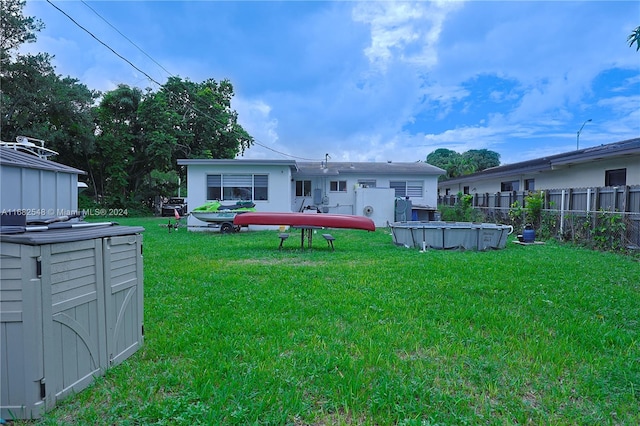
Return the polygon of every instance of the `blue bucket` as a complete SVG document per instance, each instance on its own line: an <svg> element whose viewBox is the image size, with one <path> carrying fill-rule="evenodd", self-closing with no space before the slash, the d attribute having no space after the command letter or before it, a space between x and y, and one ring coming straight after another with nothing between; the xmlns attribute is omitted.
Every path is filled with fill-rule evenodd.
<svg viewBox="0 0 640 426"><path fill-rule="evenodd" d="M526 243L533 243L535 240L535 231L532 226L528 225L527 225L523 231L523 241Z"/></svg>

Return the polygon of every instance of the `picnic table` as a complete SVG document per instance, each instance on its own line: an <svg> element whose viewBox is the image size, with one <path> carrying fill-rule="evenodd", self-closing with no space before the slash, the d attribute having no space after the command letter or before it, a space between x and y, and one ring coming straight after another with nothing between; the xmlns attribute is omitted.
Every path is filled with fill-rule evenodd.
<svg viewBox="0 0 640 426"><path fill-rule="evenodd" d="M292 229L296 229L296 228L301 230L301 249L304 249L306 238L307 246L310 250L312 248L313 236L315 230L324 228L317 226L295 225L297 226L292 226ZM327 242L330 248L334 251L333 241L336 239L330 234L322 234L323 237ZM279 233L280 242L279 249L281 249L284 241L289 237L289 233Z"/></svg>
<svg viewBox="0 0 640 426"><path fill-rule="evenodd" d="M314 231L322 228L318 226L296 225L298 226L293 227L301 230L301 249L304 249L305 237L307 241L307 246L310 250L312 247L313 235Z"/></svg>

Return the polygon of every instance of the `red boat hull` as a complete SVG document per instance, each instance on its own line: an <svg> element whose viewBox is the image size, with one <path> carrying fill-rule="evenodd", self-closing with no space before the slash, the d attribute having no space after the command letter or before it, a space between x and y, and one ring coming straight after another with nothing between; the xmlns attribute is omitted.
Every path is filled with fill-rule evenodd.
<svg viewBox="0 0 640 426"><path fill-rule="evenodd" d="M355 229L371 231L375 231L375 223L369 218L362 216L335 214L325 214L321 213L317 214L297 213L271 212L246 212L235 217L233 221L235 225L243 226L252 225L286 225L294 227L315 227L336 228Z"/></svg>

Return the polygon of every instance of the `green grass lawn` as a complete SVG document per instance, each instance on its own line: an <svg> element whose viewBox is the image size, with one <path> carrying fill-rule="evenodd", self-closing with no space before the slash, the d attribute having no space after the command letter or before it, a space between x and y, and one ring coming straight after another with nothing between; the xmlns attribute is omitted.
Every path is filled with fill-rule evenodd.
<svg viewBox="0 0 640 426"><path fill-rule="evenodd" d="M334 229L335 253L318 234L312 250L300 250L299 230L280 249L277 231L246 232L230 235L188 232L183 228L171 233L161 226L167 219L125 219L120 224L144 226L145 346L132 357L111 370L88 389L58 404L40 423L45 424L191 425L196 424L394 425L527 424L640 424L640 264L632 258L555 244L525 247L508 242L506 249L486 252L460 251L421 251L394 246L388 230L372 232Z"/></svg>

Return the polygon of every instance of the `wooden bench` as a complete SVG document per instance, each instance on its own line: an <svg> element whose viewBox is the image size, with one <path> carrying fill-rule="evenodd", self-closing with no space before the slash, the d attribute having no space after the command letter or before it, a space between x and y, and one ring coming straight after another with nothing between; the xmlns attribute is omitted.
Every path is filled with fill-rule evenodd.
<svg viewBox="0 0 640 426"><path fill-rule="evenodd" d="M333 242L336 239L330 234L322 234L323 238L327 241L328 245L332 250L332 251L336 251L335 250Z"/></svg>
<svg viewBox="0 0 640 426"><path fill-rule="evenodd" d="M287 233L280 233L279 236L280 240L279 249L281 249L283 245L283 243L289 236L289 234Z"/></svg>

